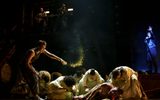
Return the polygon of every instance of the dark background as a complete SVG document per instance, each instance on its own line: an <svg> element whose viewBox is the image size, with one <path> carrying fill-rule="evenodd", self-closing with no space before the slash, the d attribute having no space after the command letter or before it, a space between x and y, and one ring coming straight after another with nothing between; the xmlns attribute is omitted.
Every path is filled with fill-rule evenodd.
<svg viewBox="0 0 160 100"><path fill-rule="evenodd" d="M61 57L70 63L76 63L83 56L83 62L81 67L87 68L94 68L98 70L102 75L108 74L111 70L117 66L125 65L131 67L136 70L145 70L146 66L146 49L144 43L145 33L148 25L152 25L156 36L158 41L160 36L159 31L160 33L160 23L159 4L157 0L117 0L52 0L27 0L23 1L13 0L6 0L0 3L1 16L0 23L0 37L2 41L8 41L12 40L15 45L16 43L16 52L11 61L13 64L13 66L17 66L25 53L26 50L36 45L37 40L42 39L46 40L48 44L47 49L51 52ZM63 2L70 6L74 8L73 16L68 16L67 25L66 27L59 28L59 23L61 20L57 17L50 19L50 23L49 32L43 33L39 33L34 30L34 25L32 15L34 16L37 12L40 7L44 7L45 10L50 10L54 13L59 6ZM58 62L42 56L38 61L36 69L39 70L45 69L51 72L55 71L59 71L65 74L73 74L77 68L72 68L69 66L63 66Z"/></svg>

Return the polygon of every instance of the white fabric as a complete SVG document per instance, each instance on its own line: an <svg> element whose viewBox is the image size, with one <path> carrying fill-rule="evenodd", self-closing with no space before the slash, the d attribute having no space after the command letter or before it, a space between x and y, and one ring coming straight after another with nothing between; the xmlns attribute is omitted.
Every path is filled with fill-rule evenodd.
<svg viewBox="0 0 160 100"><path fill-rule="evenodd" d="M138 73L129 67L127 66L120 66L116 68L112 71L123 69L124 71L124 72L119 79L113 79L112 72L110 73L109 78L110 78L109 80L113 85L122 89L123 90L122 99L135 98L137 99L142 97L142 93L140 84L138 78Z"/></svg>
<svg viewBox="0 0 160 100"><path fill-rule="evenodd" d="M79 86L78 90L79 88L79 94L78 92L79 95L84 94L88 91L84 91L86 90L89 89L87 90L89 90L95 86L96 85L104 82L104 80L98 72L98 71L95 70L96 75L95 73L96 80L92 80L90 77L90 74L89 74L91 70L90 68L87 72L86 70L86 72L83 76L79 82L78 88ZM86 88L84 87L87 87L87 89Z"/></svg>

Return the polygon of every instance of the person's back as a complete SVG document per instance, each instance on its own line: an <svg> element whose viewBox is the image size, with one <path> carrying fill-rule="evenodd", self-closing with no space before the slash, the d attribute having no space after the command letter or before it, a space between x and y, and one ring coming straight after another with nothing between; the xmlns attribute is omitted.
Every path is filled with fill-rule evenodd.
<svg viewBox="0 0 160 100"><path fill-rule="evenodd" d="M114 69L113 70L109 75L109 79L108 83L109 82L115 86L123 90L123 94L121 95L122 99L132 99L130 98L138 100L144 97L145 98L147 98L140 83L138 79L138 73L131 68L127 66L119 66Z"/></svg>
<svg viewBox="0 0 160 100"><path fill-rule="evenodd" d="M51 81L48 85L48 93L47 98L48 96L48 100L72 100L73 93L72 92L73 85L77 84L76 83L73 77L69 76L61 76L56 79L57 80Z"/></svg>

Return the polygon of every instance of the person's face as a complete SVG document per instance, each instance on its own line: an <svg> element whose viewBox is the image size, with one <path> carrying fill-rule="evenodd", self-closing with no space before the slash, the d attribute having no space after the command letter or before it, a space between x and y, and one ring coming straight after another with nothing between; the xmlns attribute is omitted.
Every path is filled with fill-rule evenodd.
<svg viewBox="0 0 160 100"><path fill-rule="evenodd" d="M47 45L40 45L39 49L41 53L42 52L45 50L46 46Z"/></svg>

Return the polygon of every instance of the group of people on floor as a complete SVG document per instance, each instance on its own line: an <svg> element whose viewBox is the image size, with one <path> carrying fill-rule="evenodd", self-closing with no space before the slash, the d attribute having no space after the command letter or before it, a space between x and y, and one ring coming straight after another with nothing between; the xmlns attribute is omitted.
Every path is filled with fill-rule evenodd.
<svg viewBox="0 0 160 100"><path fill-rule="evenodd" d="M27 85L30 91L29 91L30 96L33 97L33 100L45 100L43 99L50 100L100 100L104 99L119 100L119 99L126 100L130 99L137 100L147 100L147 97L138 79L138 73L131 68L127 66L122 66L114 67L116 68L112 70L108 76L108 79L104 79L99 73L98 70L97 70L93 68L87 69L84 73L80 73L75 75L63 75L59 72L50 74L48 71L37 71L33 66L33 62L42 54L46 55L52 59L59 61L64 65L68 64L67 63L66 61L59 57L54 54L50 53L46 48L47 43L43 40L39 40L38 45L37 47L30 49L27 53L25 58L22 63L21 70L22 74Z"/></svg>
<svg viewBox="0 0 160 100"><path fill-rule="evenodd" d="M143 88L140 83L138 79L138 73L129 67L127 66L120 66L113 69L113 71L108 75L108 79L105 79L101 77L101 76L96 69L92 68L88 69L86 72L81 74L81 76L77 77L74 75L64 75L58 72L49 73L48 71L44 70L38 72L40 76L39 81L39 91L38 95L42 98L37 99L40 100L148 100L147 96L143 90ZM78 80L76 79L79 78Z"/></svg>

